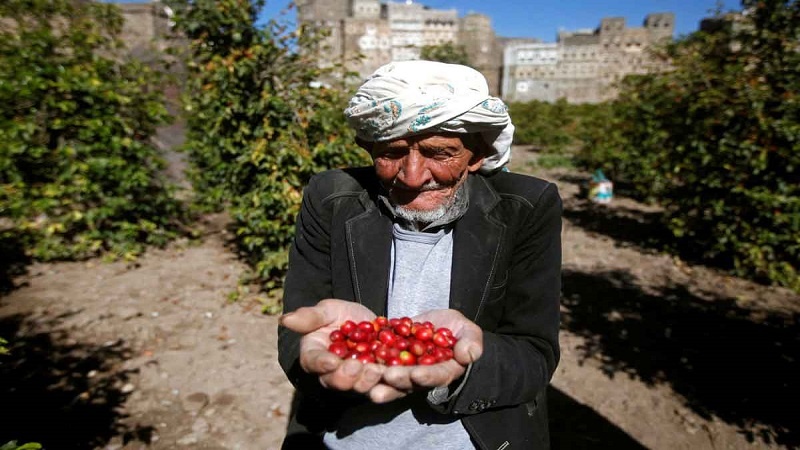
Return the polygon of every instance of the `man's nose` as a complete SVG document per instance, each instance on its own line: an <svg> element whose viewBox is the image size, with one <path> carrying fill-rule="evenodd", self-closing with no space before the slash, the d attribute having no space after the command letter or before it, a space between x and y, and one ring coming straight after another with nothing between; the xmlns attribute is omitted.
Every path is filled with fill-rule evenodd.
<svg viewBox="0 0 800 450"><path fill-rule="evenodd" d="M403 159L400 172L398 176L399 181L409 188L414 189L420 188L433 179L427 166L427 158L415 150L411 150Z"/></svg>

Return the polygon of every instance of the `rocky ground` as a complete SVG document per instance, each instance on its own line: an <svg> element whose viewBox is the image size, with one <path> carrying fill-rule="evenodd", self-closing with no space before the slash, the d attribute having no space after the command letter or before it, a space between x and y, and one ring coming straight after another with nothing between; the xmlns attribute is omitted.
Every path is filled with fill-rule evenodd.
<svg viewBox="0 0 800 450"><path fill-rule="evenodd" d="M179 241L165 249L153 249L134 264L97 261L35 264L14 280L16 287L0 298L0 335L9 339L11 354L0 358L0 444L11 439L39 440L49 449L277 449L284 433L292 392L276 361L276 317L262 314L257 294L244 294L236 303L228 300L245 268L230 247L225 216L208 216L202 221L203 236L195 242ZM799 448L798 422L792 408L797 400L798 317L800 296L786 290L762 286L659 253L647 239L660 231L653 220L659 211L619 196L608 206L591 205L578 194L585 175L563 170L537 171L528 165L534 155L518 150L514 170L533 172L558 184L565 202L562 360L549 391L554 449L760 449Z"/></svg>

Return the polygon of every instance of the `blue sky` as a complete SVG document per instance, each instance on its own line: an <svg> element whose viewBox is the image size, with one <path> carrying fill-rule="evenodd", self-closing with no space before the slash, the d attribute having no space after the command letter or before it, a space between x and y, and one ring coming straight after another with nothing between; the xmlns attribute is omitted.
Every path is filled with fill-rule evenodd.
<svg viewBox="0 0 800 450"><path fill-rule="evenodd" d="M491 17L496 34L503 37L519 37L538 38L546 42L554 42L559 29L571 31L590 28L595 29L603 17L612 16L625 17L628 26L641 26L647 13L664 12L672 12L676 15L675 33L676 37L696 31L701 19L710 15L708 12L717 10L717 4L721 5L722 11L740 10L740 2L736 0L610 0L606 1L578 0L426 0L417 2L435 9L457 9L460 16L473 12L485 14ZM263 13L264 19L276 16L288 5L288 0L267 0L267 5ZM115 0L121 2L135 2L143 0ZM287 18L294 20L293 11Z"/></svg>

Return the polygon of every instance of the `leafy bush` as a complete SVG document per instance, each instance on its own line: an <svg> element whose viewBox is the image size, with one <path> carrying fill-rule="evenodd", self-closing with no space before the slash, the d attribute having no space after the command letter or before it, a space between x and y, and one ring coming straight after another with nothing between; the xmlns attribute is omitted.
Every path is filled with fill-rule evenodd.
<svg viewBox="0 0 800 450"><path fill-rule="evenodd" d="M574 168L575 164L573 160L570 156L557 154L543 154L538 157L535 163L535 167L540 167L545 169L558 168Z"/></svg>
<svg viewBox="0 0 800 450"><path fill-rule="evenodd" d="M3 233L21 239L33 257L43 259L88 257L104 252L132 259L147 244L163 244L174 235L180 210L160 175L163 163L149 139L156 127L168 118L158 86L158 73L134 61L124 61L118 57L121 45L117 37L122 25L122 18L114 5L74 0L8 0L0 3L0 106L0 225L5 224Z"/></svg>
<svg viewBox="0 0 800 450"><path fill-rule="evenodd" d="M343 92L319 81L335 79L333 71L318 69L314 51L318 48L320 34L303 25L292 33L274 19L263 28L256 27L256 20L264 2L199 0L171 2L179 28L190 38L190 71L185 100L189 128L186 145L191 167L191 177L199 204L215 208L228 207L234 220L239 248L255 270L255 274L268 289L280 287L288 263L288 248L294 235L294 222L299 210L302 189L312 174L327 168L367 163L367 154L354 144L354 133L346 126L342 111L346 105Z"/></svg>
<svg viewBox="0 0 800 450"><path fill-rule="evenodd" d="M769 281L800 290L800 132L800 1L757 2L748 0L742 3L748 13L730 16L713 32L698 32L667 48L667 55L673 62L675 70L662 75L630 78L625 81L621 95L612 107L614 117L604 127L612 132L605 146L600 132L595 134L596 140L585 148L584 161L605 163L603 168L614 177L633 183L643 195L651 197L667 208L669 229L689 248L696 249L701 255L731 268L736 274Z"/></svg>
<svg viewBox="0 0 800 450"><path fill-rule="evenodd" d="M545 152L554 153L562 153L574 139L567 128L574 121L568 112L570 105L563 98L554 103L550 103L542 101L533 101L522 103L513 103L509 105L509 113L513 119L516 128L515 133L515 143L532 145Z"/></svg>
<svg viewBox="0 0 800 450"><path fill-rule="evenodd" d="M466 49L463 45L457 45L451 42L447 42L437 45L427 45L422 47L420 53L420 59L433 61L437 61L445 63L465 65L470 66L470 61Z"/></svg>
<svg viewBox="0 0 800 450"><path fill-rule="evenodd" d="M531 145L543 153L554 154L572 154L579 148L586 133L585 129L587 123L591 124L602 111L604 105L586 104L569 104L564 98L552 103L541 101L519 102L509 104L509 112L516 126L515 137L515 144Z"/></svg>

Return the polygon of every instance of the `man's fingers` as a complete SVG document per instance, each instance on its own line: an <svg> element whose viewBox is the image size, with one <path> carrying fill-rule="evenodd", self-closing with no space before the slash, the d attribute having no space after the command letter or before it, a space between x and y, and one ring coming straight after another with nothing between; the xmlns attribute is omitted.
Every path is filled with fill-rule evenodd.
<svg viewBox="0 0 800 450"><path fill-rule="evenodd" d="M378 404L386 403L406 396L407 392L402 391L385 384L378 384L369 391L368 395L371 401Z"/></svg>
<svg viewBox="0 0 800 450"><path fill-rule="evenodd" d="M362 393L366 393L378 384L381 380L383 366L376 364L368 363L370 364L365 364L358 378L353 385L353 390Z"/></svg>
<svg viewBox="0 0 800 450"><path fill-rule="evenodd" d="M409 391L414 388L410 376L411 368L403 366L390 366L385 369L383 373L383 379L385 383L396 389L403 391Z"/></svg>
<svg viewBox="0 0 800 450"><path fill-rule="evenodd" d="M444 310L435 310L426 312L413 318L418 321L428 320L439 326L450 328L456 335L458 340L453 350L456 361L465 366L476 361L482 355L483 349L483 333L479 326L465 317L460 312L450 309Z"/></svg>
<svg viewBox="0 0 800 450"><path fill-rule="evenodd" d="M301 353L300 362L302 368L308 373L323 374L331 372L337 369L343 361L335 355L325 350L309 350L309 351Z"/></svg>
<svg viewBox="0 0 800 450"><path fill-rule="evenodd" d="M329 324L324 309L316 307L302 307L293 312L285 314L279 319L281 325L291 330L301 334L306 334L316 330Z"/></svg>
<svg viewBox="0 0 800 450"><path fill-rule="evenodd" d="M409 377L412 383L419 386L430 387L446 386L465 372L465 368L457 362L452 360L427 366L418 366L413 368L410 373Z"/></svg>
<svg viewBox="0 0 800 450"><path fill-rule="evenodd" d="M352 390L354 385L361 374L364 364L355 360L344 360L334 371L320 376L320 380L324 386L334 389L344 391Z"/></svg>
<svg viewBox="0 0 800 450"><path fill-rule="evenodd" d="M483 340L482 331L476 326L469 326L462 329L458 340L453 348L455 361L463 365L467 365L478 360L482 354L483 350Z"/></svg>
<svg viewBox="0 0 800 450"><path fill-rule="evenodd" d="M364 306L353 302L335 299L322 299L314 307L303 307L291 312L284 314L280 319L280 324L289 329L302 334L306 334L326 326L338 326L345 320L361 321L374 319L375 314Z"/></svg>

